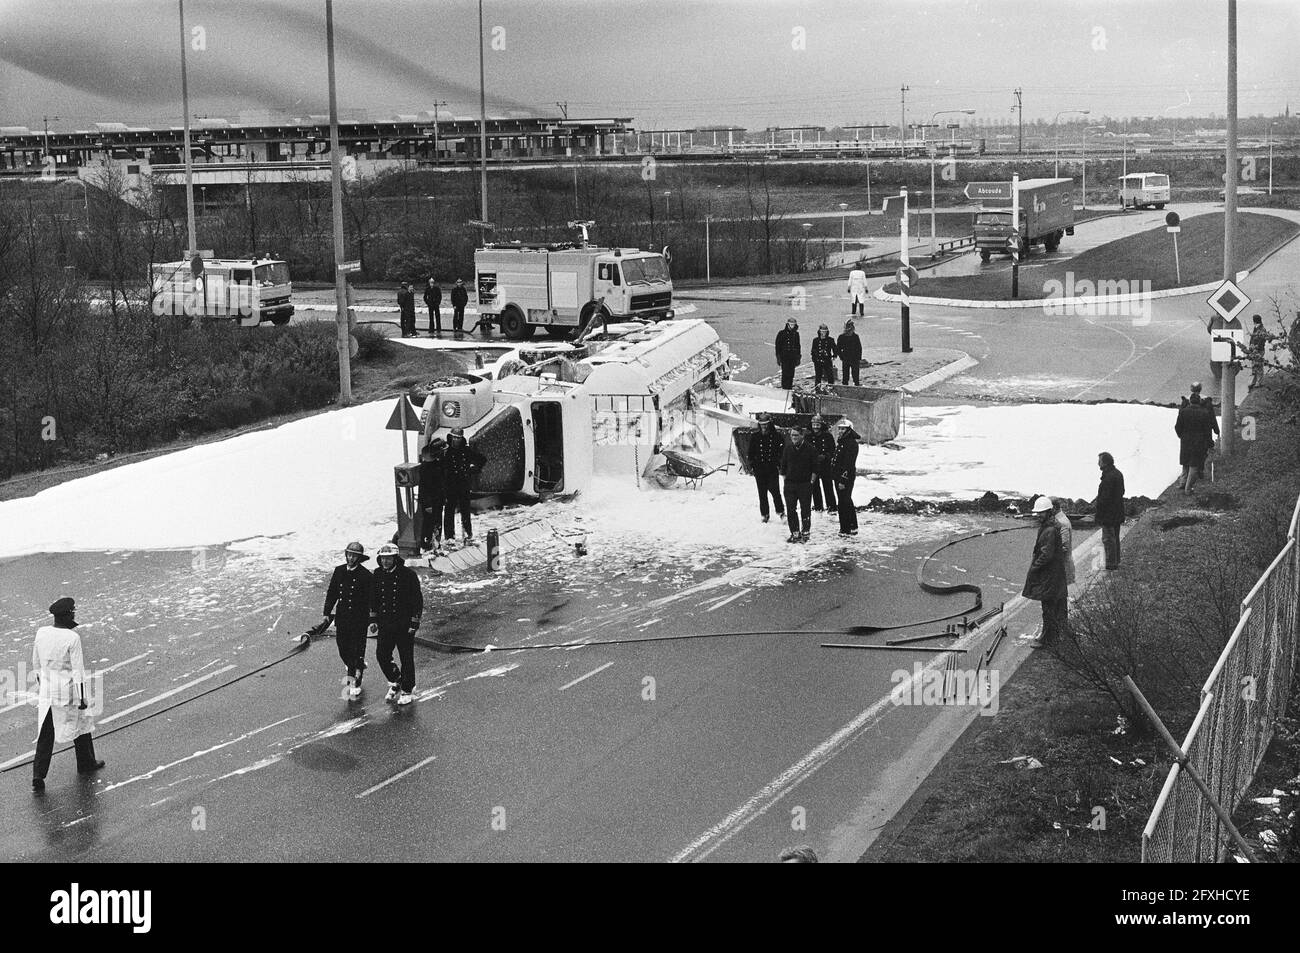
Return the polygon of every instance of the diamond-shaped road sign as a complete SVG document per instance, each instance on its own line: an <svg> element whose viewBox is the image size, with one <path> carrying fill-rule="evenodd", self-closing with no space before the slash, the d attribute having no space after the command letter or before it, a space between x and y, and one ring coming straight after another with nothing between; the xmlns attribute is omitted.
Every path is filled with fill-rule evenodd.
<svg viewBox="0 0 1300 953"><path fill-rule="evenodd" d="M1226 321L1230 321L1241 313L1250 303L1251 299L1230 279L1225 279L1206 300L1210 307Z"/></svg>

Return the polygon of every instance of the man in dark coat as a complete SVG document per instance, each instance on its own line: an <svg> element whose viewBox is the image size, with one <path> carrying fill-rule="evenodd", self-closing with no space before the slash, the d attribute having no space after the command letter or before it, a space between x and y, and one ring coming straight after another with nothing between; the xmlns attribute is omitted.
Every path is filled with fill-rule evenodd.
<svg viewBox="0 0 1300 953"><path fill-rule="evenodd" d="M442 291L435 278L430 276L426 289L423 294L423 298L429 313L429 330L430 336L441 336L441 324L440 307L442 299Z"/></svg>
<svg viewBox="0 0 1300 953"><path fill-rule="evenodd" d="M1208 400L1201 397L1201 384L1193 383L1188 401L1180 408L1175 425L1175 431L1180 440L1180 464L1183 468L1182 480L1184 494L1190 494L1203 470L1206 457L1212 447L1219 430L1212 408Z"/></svg>
<svg viewBox="0 0 1300 953"><path fill-rule="evenodd" d="M420 624L423 610L423 597L419 578L415 572L406 566L395 544L384 544L377 553L378 569L373 573L370 606L370 631L377 636L377 660L389 683L385 701L396 701L401 705L408 705L414 700L412 695L415 685L414 638ZM400 667L394 665L392 658L394 648L399 653Z"/></svg>
<svg viewBox="0 0 1300 953"><path fill-rule="evenodd" d="M1026 598L1042 602L1043 632L1031 644L1036 648L1052 645L1063 635L1068 616L1068 589L1063 551L1053 512L1053 503L1049 497L1039 495L1032 510L1038 521L1038 531L1032 558L1022 594Z"/></svg>
<svg viewBox="0 0 1300 953"><path fill-rule="evenodd" d="M402 337L415 336L415 313L414 296L409 282L403 281L397 297L400 313L400 328Z"/></svg>
<svg viewBox="0 0 1300 953"><path fill-rule="evenodd" d="M350 542L344 550L345 563L335 567L327 591L324 604L322 632L332 620L336 628L336 642L340 657L347 668L345 683L348 696L353 699L360 697L362 690L361 684L365 667L366 634L370 618L370 605L372 573L361 564L368 559L361 542Z"/></svg>
<svg viewBox="0 0 1300 953"><path fill-rule="evenodd" d="M1095 509L1096 523L1101 526L1106 570L1116 570L1120 564L1120 528L1124 520L1124 504L1125 488L1123 475L1115 466L1113 456L1106 451L1098 455L1098 463L1101 474Z"/></svg>
<svg viewBox="0 0 1300 953"><path fill-rule="evenodd" d="M443 531L445 540L449 543L455 540L455 513L459 509L465 545L473 542L471 514L471 486L474 476L487 463L484 455L469 445L461 428L454 428L448 438L447 447L442 459L445 495L445 505Z"/></svg>
<svg viewBox="0 0 1300 953"><path fill-rule="evenodd" d="M772 424L768 414L759 414L757 418L758 430L748 445L748 463L757 485L761 519L765 524L770 520L768 499L770 493L773 506L778 517L785 515L780 489L779 472L781 457L784 447L784 439Z"/></svg>
<svg viewBox="0 0 1300 953"><path fill-rule="evenodd" d="M856 477L856 465L859 449L859 439L851 422L845 417L835 424L839 435L836 443L835 452L830 468L830 472L838 493L838 511L841 535L856 535L858 531L858 522L856 508L852 498L853 487Z"/></svg>
<svg viewBox="0 0 1300 953"><path fill-rule="evenodd" d="M422 449L418 486L418 503L420 519L421 550L439 550L442 537L442 526L445 503L445 489L443 471L443 457L447 444L441 437L435 437Z"/></svg>
<svg viewBox="0 0 1300 953"><path fill-rule="evenodd" d="M453 309L453 331L457 333L463 332L465 311L468 301L468 293L464 286L463 279L458 279L451 292L450 298Z"/></svg>
<svg viewBox="0 0 1300 953"><path fill-rule="evenodd" d="M812 505L814 511L833 510L837 508L835 487L830 468L835 449L836 440L829 430L820 414L815 414L812 419L809 440L813 447L817 458L817 467L812 490Z"/></svg>
<svg viewBox="0 0 1300 953"><path fill-rule="evenodd" d="M775 343L776 358L781 369L781 388L788 390L792 388L795 370L802 359L801 345L797 321L792 317L787 320L786 325L777 335Z"/></svg>
<svg viewBox="0 0 1300 953"><path fill-rule="evenodd" d="M845 322L844 332L838 336L836 344L841 364L842 384L848 385L851 373L854 386L859 386L859 373L862 356L862 346L861 341L856 332L854 323L851 319Z"/></svg>
<svg viewBox="0 0 1300 953"><path fill-rule="evenodd" d="M784 494L787 519L791 532L788 542L806 542L810 535L812 486L816 475L817 460L816 453L810 441L806 440L803 428L795 428L790 431L791 442L785 446L781 457L780 471L784 478Z"/></svg>
<svg viewBox="0 0 1300 953"><path fill-rule="evenodd" d="M830 337L827 325L821 324L811 347L811 354L814 367L815 377L814 384L821 383L824 379L827 384L833 384L835 379L834 360L838 355L838 350L834 339Z"/></svg>

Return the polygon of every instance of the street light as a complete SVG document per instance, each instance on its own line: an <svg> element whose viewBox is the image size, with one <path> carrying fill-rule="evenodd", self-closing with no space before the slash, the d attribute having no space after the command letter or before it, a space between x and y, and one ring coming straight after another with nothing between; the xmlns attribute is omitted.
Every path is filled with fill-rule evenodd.
<svg viewBox="0 0 1300 953"><path fill-rule="evenodd" d="M845 254L845 214L849 204L843 202L838 204L841 211L841 255Z"/></svg>
<svg viewBox="0 0 1300 953"><path fill-rule="evenodd" d="M930 254L932 259L937 255L936 237L935 192L935 161L937 153L937 146L932 144L930 158ZM934 120L938 115L955 114L974 115L975 109L951 109L935 111L932 115L930 124L934 126Z"/></svg>
<svg viewBox="0 0 1300 953"><path fill-rule="evenodd" d="M1057 113L1053 121L1055 138L1054 178L1059 177L1059 127L1058 123L1061 115L1073 114L1090 115L1090 110L1064 110Z"/></svg>
<svg viewBox="0 0 1300 953"><path fill-rule="evenodd" d="M1268 142L1269 157L1268 162L1269 175L1268 178L1268 195L1272 196L1273 192L1273 142L1271 134L1272 126L1279 124L1275 121L1269 123L1266 129L1266 135Z"/></svg>

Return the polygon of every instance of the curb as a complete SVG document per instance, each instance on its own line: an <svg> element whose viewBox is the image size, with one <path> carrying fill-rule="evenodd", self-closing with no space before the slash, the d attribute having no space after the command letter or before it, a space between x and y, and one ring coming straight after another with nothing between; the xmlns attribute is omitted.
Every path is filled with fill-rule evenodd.
<svg viewBox="0 0 1300 953"><path fill-rule="evenodd" d="M1215 282L1145 293L1131 293L1104 296L1099 295L1008 301L969 299L958 299L911 296L908 304L918 304L978 309L1017 309L1040 308L1049 311L1072 307L1104 305L1122 302L1143 301L1212 292L1221 284L1220 280ZM871 295L879 301L901 303L902 296L878 290ZM1235 281L1240 282L1247 279L1251 270L1242 270L1235 275ZM1283 246L1268 253L1273 254Z"/></svg>
<svg viewBox="0 0 1300 953"><path fill-rule="evenodd" d="M917 393L979 364L979 362L968 354L963 357L919 378L902 385L900 389L911 394Z"/></svg>

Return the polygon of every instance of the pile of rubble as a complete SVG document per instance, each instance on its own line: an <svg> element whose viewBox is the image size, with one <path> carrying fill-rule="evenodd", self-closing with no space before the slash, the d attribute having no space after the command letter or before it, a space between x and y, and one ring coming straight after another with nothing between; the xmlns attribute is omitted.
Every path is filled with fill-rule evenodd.
<svg viewBox="0 0 1300 953"><path fill-rule="evenodd" d="M1036 496L1003 498L990 490L978 498L962 500L919 500L909 497L885 499L874 497L860 509L891 514L930 516L959 513L990 513L1001 512L1016 516L1030 514ZM1095 508L1093 501L1061 499L1065 511L1073 520L1086 519L1093 515ZM1141 496L1125 498L1126 512L1131 519L1157 502L1149 498Z"/></svg>

